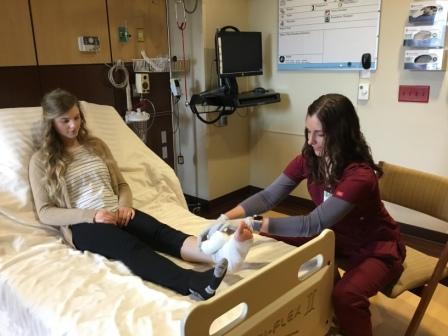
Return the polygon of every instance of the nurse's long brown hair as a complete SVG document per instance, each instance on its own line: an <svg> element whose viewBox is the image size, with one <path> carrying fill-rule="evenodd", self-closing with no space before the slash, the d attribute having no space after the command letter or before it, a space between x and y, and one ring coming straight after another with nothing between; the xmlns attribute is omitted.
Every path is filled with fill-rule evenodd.
<svg viewBox="0 0 448 336"><path fill-rule="evenodd" d="M350 100L345 96L338 94L326 94L315 100L308 108L307 117L316 115L322 125L325 139L325 144L321 156L316 156L312 147L308 143L308 135L305 129L305 135L306 141L302 149L302 155L306 157L313 181L320 183L324 183L326 187L334 188L342 176L344 169L351 163L355 162L367 164L381 176L382 172L381 168L373 161L371 151L360 128L359 120L354 107Z"/></svg>

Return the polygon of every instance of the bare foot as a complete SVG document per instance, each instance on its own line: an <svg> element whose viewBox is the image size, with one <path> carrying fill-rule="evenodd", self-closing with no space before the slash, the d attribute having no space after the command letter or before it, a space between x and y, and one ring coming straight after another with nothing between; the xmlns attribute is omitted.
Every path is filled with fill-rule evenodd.
<svg viewBox="0 0 448 336"><path fill-rule="evenodd" d="M234 234L235 240L242 242L246 241L254 237L252 231L248 225L243 221L242 220L239 224L237 229Z"/></svg>

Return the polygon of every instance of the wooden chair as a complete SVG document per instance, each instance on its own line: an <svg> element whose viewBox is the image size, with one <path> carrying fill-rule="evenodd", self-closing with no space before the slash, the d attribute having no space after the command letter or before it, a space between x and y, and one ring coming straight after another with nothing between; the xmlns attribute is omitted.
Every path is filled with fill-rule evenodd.
<svg viewBox="0 0 448 336"><path fill-rule="evenodd" d="M448 228L448 178L435 175L383 162L379 162L385 174L379 179L381 196L382 200L424 213L446 222ZM404 336L411 336L415 335L439 281L448 276L448 242L446 242L442 252L438 259L427 255L406 245L407 254L404 263L404 272L396 283L383 294L393 298L408 290L416 289L423 286L419 303Z"/></svg>

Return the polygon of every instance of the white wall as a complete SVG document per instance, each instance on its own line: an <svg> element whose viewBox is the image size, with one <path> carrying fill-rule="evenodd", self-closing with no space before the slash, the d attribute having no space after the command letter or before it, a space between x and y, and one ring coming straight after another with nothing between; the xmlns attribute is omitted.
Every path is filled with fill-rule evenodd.
<svg viewBox="0 0 448 336"><path fill-rule="evenodd" d="M303 124L307 106L322 93L337 92L347 95L356 106L364 133L371 146L375 160L383 160L442 175L448 176L448 138L447 83L445 79L445 72L415 72L403 70L403 31L409 8L410 0L383 0L380 31L378 63L378 70L372 74L370 97L369 101L358 104L356 99L359 74L355 72L310 71L280 72L276 71L277 39L277 1L265 0L249 0L251 14L249 18L251 29L263 31L264 39L266 73L260 81L266 87L272 88L282 93L282 104L261 106L251 121L251 184L262 187L266 186L300 148L303 143ZM429 104L415 103L402 103L397 101L399 84L431 85Z"/></svg>
<svg viewBox="0 0 448 336"><path fill-rule="evenodd" d="M193 92L199 92L204 89L205 77L204 44L202 14L202 1L200 1L194 14L187 14L187 24L184 32L185 58L190 61L190 70L187 74L187 92L185 90L183 73L173 73L172 77L180 79L183 94L181 99L174 109L176 115L173 128L178 131L174 134L175 152L175 162L179 154L184 156L184 164L176 165L176 172L181 182L184 193L195 196L196 195L204 199L208 199L208 179L206 147L207 139L205 125L198 122L186 104ZM177 26L183 21L183 7L175 0L167 0L169 16L170 40L171 55L183 59L182 32ZM188 9L193 10L192 2L187 1Z"/></svg>
<svg viewBox="0 0 448 336"><path fill-rule="evenodd" d="M185 159L185 164L177 166L177 173L181 181L184 192L190 195L196 195L196 187L200 198L210 200L249 185L249 119L245 110L240 110L228 118L228 125L224 127L218 127L214 125L207 125L194 118L192 113L183 100L179 105L181 117L180 130L180 143L177 147L177 153L180 146ZM229 25L233 25L243 30L248 30L248 1L228 0L224 2L217 0L207 0L199 2L197 12L192 15L187 15L187 54L193 65L193 71L189 72L188 83L190 93L198 93L207 89L215 88L217 84L214 63L214 36L216 29ZM181 55L181 34L176 24L175 13L175 0L169 0L171 24L170 25L172 54ZM239 82L241 89L247 87L247 79ZM178 19L182 16L181 6L178 4ZM186 1L188 8L192 7L193 1ZM175 140L179 144L179 134L175 134ZM192 159L198 157L197 161Z"/></svg>
<svg viewBox="0 0 448 336"><path fill-rule="evenodd" d="M304 140L303 132L306 107L321 94L335 92L347 95L356 106L364 133L371 147L375 160L383 160L448 177L448 124L447 83L444 72L423 72L403 70L403 30L407 18L410 0L383 0L381 18L378 63L378 70L371 75L371 88L369 101L359 104L356 99L359 74L355 72L307 71L278 72L276 68L277 46L277 0L202 0L202 27L196 22L188 36L199 46L201 42L205 49L192 51L192 57L197 73L193 86L198 92L210 86L210 50L213 46L211 40L216 28L226 25L235 25L250 30L263 31L264 75L250 79L249 87L262 86L281 92L283 102L258 107L247 112L249 119L234 115L230 117L229 126L219 129L201 124L200 140L201 150L200 163L200 198L213 199L250 184L259 187L265 187L279 174L292 157L299 152ZM429 104L397 102L399 84L431 85ZM192 170L184 168L179 174L186 193L191 190ZM184 142L191 143L191 113L187 112L189 123L185 123ZM292 194L308 198L306 191L300 188Z"/></svg>
<svg viewBox="0 0 448 336"><path fill-rule="evenodd" d="M383 160L448 177L448 134L447 83L444 72L420 72L403 70L403 30L407 18L410 0L383 0L380 31L378 62L378 70L370 77L371 88L369 102L358 103L356 99L359 73L320 71L277 72L276 67L277 43L277 1L265 0L249 0L250 12L249 20L251 29L263 31L266 74L260 80L262 85L276 90L282 93L282 103L277 105L268 105L258 108L257 114L252 114L251 125L250 169L250 184L260 187L265 187L278 175L289 161L300 149L304 141L303 126L307 106L322 93L337 92L347 95L356 106L364 133L370 145L375 160ZM399 84L431 85L429 104L397 102ZM416 225L423 222L414 214L410 215L402 209L394 208L389 210L397 220ZM445 226L439 222L424 218L424 227L447 233ZM302 197L309 197L303 185L292 194Z"/></svg>

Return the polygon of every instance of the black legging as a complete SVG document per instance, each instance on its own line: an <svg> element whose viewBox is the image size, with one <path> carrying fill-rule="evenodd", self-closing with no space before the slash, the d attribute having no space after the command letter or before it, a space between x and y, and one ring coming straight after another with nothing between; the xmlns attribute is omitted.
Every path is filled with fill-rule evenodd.
<svg viewBox="0 0 448 336"><path fill-rule="evenodd" d="M109 258L122 261L135 274L148 281L167 287L184 295L189 294L189 284L193 271L182 268L163 256L154 251L159 251L179 258L182 245L188 235L169 226L142 212L135 210L135 217L123 228L109 224L100 224L82 223L71 226L74 244L78 250L97 253Z"/></svg>

